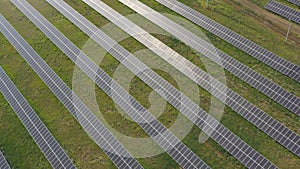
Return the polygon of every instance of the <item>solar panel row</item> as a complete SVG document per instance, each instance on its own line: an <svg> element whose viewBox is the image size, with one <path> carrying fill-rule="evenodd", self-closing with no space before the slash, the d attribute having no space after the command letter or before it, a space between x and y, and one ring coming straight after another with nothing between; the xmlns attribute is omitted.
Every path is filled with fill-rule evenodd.
<svg viewBox="0 0 300 169"><path fill-rule="evenodd" d="M138 124L164 149L184 168L190 166L193 168L209 168L203 161L186 146L174 135L151 115L150 113L123 89L101 69L95 64L73 44L62 34L33 8L27 3L22 3L24 9L23 13L30 12L30 14L26 16L32 20L55 44L83 70L103 91L113 98L116 103L135 121L142 121L146 122ZM56 8L65 15L72 19L74 21L84 21L85 19L63 1L48 1ZM112 97L113 92L117 94ZM129 104L128 99L132 101ZM137 109L134 107L140 107ZM50 31L45 31L46 29Z"/></svg>
<svg viewBox="0 0 300 169"><path fill-rule="evenodd" d="M274 168L276 168L276 166L266 159L260 154L236 136L226 128L200 108L175 88L163 79L148 67L142 63L126 50L108 37L104 37L106 44L101 44L104 49L110 48L109 53L113 55L117 59L145 82L152 88L156 90L160 94L159 90L163 90L164 94L163 97L186 116L200 128L201 128L206 132L215 131L213 138L220 144L228 151L233 154L236 158L240 160L247 166L264 166ZM219 129L215 130L214 126ZM83 57L84 60L88 57ZM30 11L34 11L31 8ZM38 18L35 18L34 22ZM181 111L182 109L187 111ZM34 15L37 16L36 12Z"/></svg>
<svg viewBox="0 0 300 169"><path fill-rule="evenodd" d="M287 1L300 7L300 1L298 0L287 0Z"/></svg>
<svg viewBox="0 0 300 169"><path fill-rule="evenodd" d="M158 2L176 12L181 15L210 32L219 37L225 41L238 48L246 53L285 75L288 76L298 82L300 82L300 67L280 57L268 50L255 43L220 24L197 11L191 8L176 0L155 0Z"/></svg>
<svg viewBox="0 0 300 169"><path fill-rule="evenodd" d="M90 72L86 72L91 79L95 77L101 80L94 80L94 82L112 98L133 120L138 121L142 120L146 123L138 123L144 130L148 134L167 152L172 149L171 157L176 161L183 167L185 167L189 165L198 168L208 168L208 166L200 160L197 156L166 128L149 112L122 88L100 68L96 68L96 70L90 70ZM110 41L108 36L106 35L100 30L72 8L68 4L63 1L55 0L47 0L49 3L92 38L99 44L104 47L108 44L111 46L117 43L116 42ZM86 59L86 65L93 65L90 67L97 67L93 62ZM107 79L108 84L101 83L103 79ZM116 92L118 95L114 97L111 95ZM128 102L129 99L132 102Z"/></svg>
<svg viewBox="0 0 300 169"><path fill-rule="evenodd" d="M215 79L173 50L151 35L123 16L99 0L83 0L89 5L97 11L122 29L147 47L190 78L199 85L208 91L231 108L237 112L250 122L280 143L298 156L300 155L300 150L299 146L300 142L300 137L294 132L290 130L258 108L220 82ZM91 26L91 24L86 24L86 27L92 27L91 30L99 31L95 26ZM91 34L92 38L97 36ZM82 21L84 19L78 19Z"/></svg>
<svg viewBox="0 0 300 169"><path fill-rule="evenodd" d="M47 159L53 168L65 168L76 169L75 165L73 164L71 160L44 124L29 104L18 90L17 88L9 78L8 76L2 68L0 68L0 90L13 109L24 126L32 137ZM3 18L0 16L0 22L3 22ZM1 30L6 28L0 25Z"/></svg>
<svg viewBox="0 0 300 169"><path fill-rule="evenodd" d="M71 113L81 125L88 134L95 142L99 146L104 150L104 151L110 158L115 165L120 168L143 168L132 156L111 133L97 118L87 107L79 98L60 78L47 64L34 50L18 33L7 21L1 23L4 23L6 28L2 30L5 36L16 49L19 53L37 74L45 83L53 93L61 102ZM11 1L15 4L20 5L15 1Z"/></svg>
<svg viewBox="0 0 300 169"><path fill-rule="evenodd" d="M4 156L2 152L0 150L0 169L10 169L10 167ZM2 69L1 66L0 68Z"/></svg>
<svg viewBox="0 0 300 169"><path fill-rule="evenodd" d="M299 24L300 24L300 12L297 11L289 7L277 2L273 0L270 0L265 6L266 9L284 17Z"/></svg>
<svg viewBox="0 0 300 169"><path fill-rule="evenodd" d="M299 116L300 116L300 98L280 87L280 86L265 78L250 68L246 66L230 56L220 50L216 49L213 45L200 38L180 25L165 17L142 3L138 1L122 0L118 0L121 2L148 19L168 32L194 49L230 72L241 79L271 98L275 101L288 109L292 112Z"/></svg>

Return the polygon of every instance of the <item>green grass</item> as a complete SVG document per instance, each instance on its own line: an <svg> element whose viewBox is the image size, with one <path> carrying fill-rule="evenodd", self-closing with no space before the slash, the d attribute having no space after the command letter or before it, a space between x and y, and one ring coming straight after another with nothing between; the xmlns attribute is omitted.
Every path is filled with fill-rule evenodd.
<svg viewBox="0 0 300 169"><path fill-rule="evenodd" d="M79 168L114 168L113 164L97 145L87 136L80 126L63 106L17 53L4 37L0 34L0 64L8 73L17 86L58 141ZM263 23L266 19L238 3L231 1L210 1L211 9L204 8L205 0L180 0L237 32L296 64L300 65L299 55L300 47L292 43L285 44L283 40L274 30L267 28ZM0 96L0 149L4 151L7 158L13 168L51 168L45 158L2 96ZM72 75L75 65L31 23L8 0L0 0L0 11L12 24L17 30L68 85L72 87ZM281 168L296 168L300 166L300 160L234 112L230 108L226 107L221 123L227 127L270 160ZM299 134L300 119L287 110L226 71L227 85L266 112ZM201 130L194 127L183 141L188 146L198 155L213 168L244 168L242 164L232 157L220 146L211 139L202 144L197 143ZM263 64L204 30L203 31L214 45L255 70L300 97L300 85ZM96 87L97 104L104 117L113 128L123 134L133 137L148 137L137 125L119 114L113 102L106 94ZM43 1L29 0L32 5L37 9L52 23L76 45L81 48L89 38L47 3ZM203 63L195 52L182 43L171 37L154 35L158 38L201 68L205 70ZM81 1L67 0L65 1L100 28L110 21L108 21ZM178 164L165 153L158 156L138 160L146 168L179 168ZM130 92L141 104L148 108L150 104L147 96L152 90L136 76L131 83ZM167 108L159 118L162 123L169 127L173 124L176 117L179 112L167 103ZM100 65L111 77L119 64L111 55L107 54ZM130 51L135 52L145 48L144 46L132 38L128 38L119 43ZM199 87L200 106L205 110L209 111L211 95ZM134 12L119 2L115 1L103 0L123 15L133 14ZM151 7L161 12L175 13L151 0L141 0ZM172 84L178 87L176 81L164 71L154 70ZM261 5L265 1L256 1ZM294 33L290 36L298 37Z"/></svg>

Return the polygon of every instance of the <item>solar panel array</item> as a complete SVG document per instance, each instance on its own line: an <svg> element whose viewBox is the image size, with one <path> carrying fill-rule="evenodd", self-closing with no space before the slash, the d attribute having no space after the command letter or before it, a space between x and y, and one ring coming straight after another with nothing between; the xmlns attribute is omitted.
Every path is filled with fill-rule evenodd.
<svg viewBox="0 0 300 169"><path fill-rule="evenodd" d="M164 149L169 153L170 152L171 157L181 165L182 167L193 166L197 168L208 168L208 166L204 163L187 147L166 128L158 121L157 121L153 115L149 112L122 88L100 68L97 68L97 70L89 70L95 72L93 73L86 72L90 78L96 77L100 79L107 79L108 84L107 85L96 80L95 83L110 96L133 120L138 121L142 120L149 123L139 124L144 130L148 134ZM80 27L86 33L92 38L96 39L99 44L105 47L107 43L112 46L117 42L108 41L109 37L91 23L63 1L59 1L47 0L48 2L76 25ZM90 61L85 60L87 64L95 67L97 66ZM118 94L119 98L112 97L113 92ZM172 154L170 151L170 147L172 147ZM97 32L97 36L93 33ZM127 100L131 100L130 104Z"/></svg>
<svg viewBox="0 0 300 169"><path fill-rule="evenodd" d="M152 123L141 123L139 124L149 135L166 148L173 147L167 152L173 157L177 157L176 162L180 161L183 168L210 168L183 144L177 141L175 136L165 131L167 129L160 123L143 107L114 81L102 70L92 63L82 52L59 32L55 31L50 35L52 27L47 26L48 22L35 22L43 17L26 2L19 2L16 0L12 0L14 4L38 26L55 43L77 64L82 66L79 67L91 77L97 76L95 83L110 96L113 93L117 93L117 97L113 98L115 102L121 106L127 112L134 112L131 116L133 119L147 121ZM213 130L212 138L216 141L240 161L248 168L276 168L276 166L266 159L252 148L236 136L225 127L187 98L175 88L165 81L123 48L106 35L98 32L94 40L98 42L127 67L137 75L152 88L162 90L167 93L164 98L170 102L176 108L182 110L182 104L186 111L182 112L185 115L195 124L205 132ZM87 122L82 119L87 115L89 116L91 112L85 114L88 109L81 101L62 81L52 70L24 40L18 34L15 30L6 30L12 35L4 34L29 64L38 74L53 92L80 122ZM113 154L109 151L105 151L115 164L120 168L128 167L137 168L142 168L135 159L133 159L129 153L121 146L116 148L124 152L121 156L117 150L113 150L116 147L111 147ZM83 24L82 28L92 35L95 33L93 28L85 25L92 24L82 18L76 19L77 12L70 10L62 0L60 3L52 0L46 0L58 9L65 10L64 16L74 17L72 22L79 24ZM257 116L250 115L249 119L251 119L260 126L265 125L264 120L274 120L273 124L278 128L282 126L281 124L265 114L260 114ZM299 146L295 148L294 144L299 145L299 136L289 130L283 126L279 132L283 132L285 128L290 132L288 136L290 142L286 145L299 153ZM275 127L268 130L269 134L278 132ZM283 136L273 135L275 137L281 139L286 139L286 132ZM202 80L211 83L208 79L212 77L202 76ZM126 103L124 98L130 98L134 100L130 103ZM137 110L144 112L142 116L137 117ZM232 99L232 102L241 102ZM233 98L239 96L229 95ZM8 29L13 29L10 24ZM249 111L248 106L244 111ZM193 73L199 73L195 69ZM78 113L78 111L84 111L84 113ZM259 117L265 117L262 121ZM141 73L140 70L147 70ZM70 103L73 97L74 102ZM72 44L62 46L62 44ZM71 92L72 97L68 97ZM220 94L224 97L224 92ZM238 98L238 100L243 100L243 98ZM30 55L34 56L29 59ZM148 39L148 36L143 37ZM231 105L231 102L226 103ZM254 113L261 113L256 111Z"/></svg>
<svg viewBox="0 0 300 169"><path fill-rule="evenodd" d="M74 169L76 168L68 156L41 120L13 83L3 69L0 66L0 88L1 92L9 103L15 112L22 123L38 146L44 154L47 159L53 168L67 168ZM0 17L2 22L4 20ZM2 28L4 27L0 26L2 30Z"/></svg>
<svg viewBox="0 0 300 169"><path fill-rule="evenodd" d="M300 1L298 0L287 0L287 1L300 7Z"/></svg>
<svg viewBox="0 0 300 169"><path fill-rule="evenodd" d="M2 152L0 150L0 169L10 169L10 167L4 156Z"/></svg>
<svg viewBox="0 0 300 169"><path fill-rule="evenodd" d="M136 74L151 87L156 90L157 89L163 89L166 95L162 96L171 103L177 110L182 110L182 104L187 111L183 112L191 121L206 132L214 130L214 125L217 129L213 134L212 138L213 138L228 151L233 154L236 158L246 165L251 166L265 166L273 168L276 168L276 166L266 159L260 154L235 135L213 118L195 104L185 96L181 96L182 94L175 88L156 74L145 65L128 53L125 49L118 45L112 48L110 52L115 57L128 68ZM39 17L38 13L34 13L31 17L37 17L32 22L36 22ZM35 11L32 7L27 11ZM183 102L180 101L180 96L185 101ZM159 80L163 83L157 83L158 80ZM122 62L125 61L124 55L126 58L126 62ZM69 42L64 41L65 44ZM202 126L205 124L206 128ZM195 110L190 109L194 108ZM26 12L23 13L26 14Z"/></svg>
<svg viewBox="0 0 300 169"><path fill-rule="evenodd" d="M292 112L299 116L300 116L300 98L282 88L275 83L265 78L250 68L246 66L230 56L220 50L216 49L213 45L200 38L180 25L165 17L142 3L138 1L122 0L118 0L151 21L171 34L191 47L211 60L227 70L244 81L258 90L268 96L275 101L288 109Z"/></svg>
<svg viewBox="0 0 300 169"><path fill-rule="evenodd" d="M138 169L143 168L110 132L97 118L79 98L60 78L33 49L18 33L9 23L2 18L1 22L5 25L6 29L0 29L4 35L16 49L19 53L37 74L45 83L53 93L61 102L71 113L81 125L83 128L95 142L99 146L100 146L118 168L136 168ZM16 5L21 8L19 1L11 1Z"/></svg>
<svg viewBox="0 0 300 169"><path fill-rule="evenodd" d="M160 94L162 89L165 95L161 95L163 97L177 109L183 113L186 116L195 124L205 132L209 132L213 130L212 138L218 142L222 146L235 157L248 167L264 166L272 168L277 168L277 167L248 145L220 123L185 96L170 84L141 62L137 59L130 53L111 39L108 37L104 37L107 43L102 45L105 49L110 48L109 54L111 54L140 78ZM31 17L37 16L31 21L36 22L40 16L35 12ZM33 11L35 10L30 8L29 11ZM70 42L64 41L65 44ZM83 57L81 58L87 59L87 57ZM49 38L53 37L48 35ZM58 37L64 37L62 35ZM42 24L47 24L46 22Z"/></svg>
<svg viewBox="0 0 300 169"><path fill-rule="evenodd" d="M246 53L285 75L293 79L298 82L300 82L300 67L278 56L270 51L251 41L231 30L211 19L197 11L181 3L176 0L155 0L158 2L176 12L181 15L210 32L219 37L225 41L238 48Z"/></svg>
<svg viewBox="0 0 300 169"><path fill-rule="evenodd" d="M98 0L83 0L89 5L97 11L122 29L130 35L142 43L151 50L190 78L199 85L208 91L231 108L237 112L250 122L280 143L282 145L298 156L300 156L300 150L299 146L300 142L300 137L294 132L290 130L258 108L214 78L206 73L189 61L154 37L108 6L104 3ZM92 27L89 22L85 27ZM100 31L95 28L95 32ZM97 36L90 35L92 38ZM80 21L84 20L82 17Z"/></svg>
<svg viewBox="0 0 300 169"><path fill-rule="evenodd" d="M35 23L53 42L69 57L76 63L78 67L82 69L103 91L113 98L116 103L135 121L142 121L145 123L139 123L146 133L150 135L163 149L167 151L173 159L179 163L182 167L187 168L191 167L194 168L209 168L201 159L186 146L174 135L158 121L142 106L101 69L95 64L73 44L62 34L33 8L28 3L18 4L23 5L24 9L21 11ZM61 12L74 20L83 21L85 19L63 1L49 1L50 3ZM30 11L30 14L25 13ZM115 93L114 97L111 96Z"/></svg>
<svg viewBox="0 0 300 169"><path fill-rule="evenodd" d="M275 13L290 20L295 22L299 24L300 24L300 12L293 9L289 7L277 2L273 0L270 0L265 6L266 9Z"/></svg>

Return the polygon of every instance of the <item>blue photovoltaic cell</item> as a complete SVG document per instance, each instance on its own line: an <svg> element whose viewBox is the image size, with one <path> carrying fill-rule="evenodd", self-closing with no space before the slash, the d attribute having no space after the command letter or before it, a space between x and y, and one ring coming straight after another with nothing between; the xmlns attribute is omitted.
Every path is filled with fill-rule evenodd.
<svg viewBox="0 0 300 169"><path fill-rule="evenodd" d="M142 63L137 59L130 53L115 42L111 40L111 38L107 37L102 34L105 38L106 43L102 44L105 49L109 52L117 59L151 87L156 90L161 89L166 93L162 96L177 109L181 110L182 108L179 103L185 106L188 112L181 112L185 115L200 128L204 126L209 126L214 129L212 125L217 126L215 127L219 130L215 130L215 133L211 136L228 151L232 153L234 151L239 153L233 155L239 160L246 159L242 161L244 161L247 166L257 165L258 166L265 166L269 167L276 168L276 166L266 159L260 154L240 139L221 124L209 115L198 106L180 92L170 84L159 76L152 70ZM39 15L35 13L32 17L36 18L32 22L37 22L37 20L42 20ZM245 154L245 151L239 147L250 149L251 155L249 158L249 154ZM263 163L259 161L254 161L258 157L264 159ZM185 104L182 102L180 102L180 96L185 100ZM85 56L79 59L85 59L86 64L88 64ZM240 141L238 145L234 144L238 139ZM49 28L50 24L44 23ZM29 11L34 11L31 7ZM82 21L74 21L79 23ZM69 42L63 41L67 44ZM173 151L168 153L172 154ZM62 35L58 37L64 37ZM125 60L126 58L126 62L122 62ZM146 71L140 71L142 70L148 70ZM181 149L181 146L177 147ZM98 36L97 38L102 38Z"/></svg>
<svg viewBox="0 0 300 169"><path fill-rule="evenodd" d="M50 23L29 4L25 2L17 2L13 1L16 6L39 28L68 56L71 60L91 78L93 79L96 84L106 93L111 96L113 92L118 93L114 99L115 102L123 108L125 112L129 112L131 117L140 121L141 117L145 121L149 121L149 119L156 119L153 117L148 117L151 115L148 111L146 115L144 113L145 117L136 112L130 104L126 103L126 97L130 97L128 93L127 93L101 69L96 65L83 53L61 33ZM189 164L197 168L210 168L201 160L177 138L171 133L169 131L163 130L163 125L157 121L152 121L152 124L144 123L140 124L145 131L160 145L166 150L172 150L177 153L171 154L175 159L179 161L182 166ZM68 13L71 11L75 12L74 10L61 1L60 4L65 4L63 9ZM108 152L106 153L113 159L118 156ZM136 163L131 163L130 161L129 165L136 168ZM119 159L118 157L114 162L118 163ZM194 158L189 159L186 154ZM122 168L122 165L115 164L119 167ZM176 147L180 145L180 149ZM123 159L128 160L126 159L133 160L129 158ZM153 135L149 134L153 132ZM96 77L96 79L92 78ZM65 9L69 10L67 11Z"/></svg>
<svg viewBox="0 0 300 169"><path fill-rule="evenodd" d="M183 167L187 165L192 166L196 168L209 168L203 161L186 146L154 117L154 116L139 103L111 78L102 70L84 55L80 57L86 57L85 63L98 70L87 72L85 73L102 89L135 121L139 124L142 129L150 136L179 164ZM108 36L76 11L66 3L64 1L56 0L46 0L48 2L88 35L102 46L107 48L108 50L115 45L116 50L111 50L112 53L117 52L118 48L120 51L125 50L117 47L116 42L111 40ZM104 86L102 81L96 80L92 77L96 77L99 79L106 79L110 82L111 86ZM119 94L120 98L112 97L112 91ZM148 123L140 123L140 119L143 119L143 121L148 121ZM63 42L68 40L64 38L60 38ZM79 65L79 68L83 69L85 68ZM56 40L53 38L49 38L53 41ZM108 87L110 90L104 90ZM61 48L63 52L65 48ZM131 102L126 101L131 99ZM97 74L96 72L102 72Z"/></svg>
<svg viewBox="0 0 300 169"><path fill-rule="evenodd" d="M35 142L41 150L53 168L66 168L75 169L76 167L60 145L47 128L20 92L2 68L0 66L0 90L17 115L20 120L29 133L32 137ZM1 25L0 26L1 30L5 28L2 26L3 20L0 15L0 21Z"/></svg>
<svg viewBox="0 0 300 169"><path fill-rule="evenodd" d="M2 152L0 150L0 169L10 169L10 167L4 156Z"/></svg>
<svg viewBox="0 0 300 169"><path fill-rule="evenodd" d="M138 169L143 168L122 145L102 123L98 119L79 98L60 78L47 64L34 50L19 34L5 19L5 18L1 16L1 22L4 29L0 29L2 33L16 49L19 53L30 66L45 83L48 87L53 93L70 112L76 119L80 123L83 128L95 142L98 146L102 148L115 165L119 168L134 168ZM24 9L19 3L19 1L11 1L15 4L22 9Z"/></svg>
<svg viewBox="0 0 300 169"><path fill-rule="evenodd" d="M300 7L300 1L298 0L287 0L287 1Z"/></svg>
<svg viewBox="0 0 300 169"><path fill-rule="evenodd" d="M265 6L266 9L275 13L292 21L296 22L296 23L300 24L300 12L289 7L275 1L274 0L270 0Z"/></svg>
<svg viewBox="0 0 300 169"><path fill-rule="evenodd" d="M136 39L173 66L192 79L196 83L211 93L217 98L234 110L254 125L284 146L294 153L298 155L296 151L291 147L297 147L300 140L299 136L277 121L230 89L187 60L170 48L126 18L112 9L104 3L98 0L83 0L88 4L105 17L125 31L130 35ZM100 31L95 28L94 30L92 24L85 21L86 24L77 24L84 32L88 32L87 27L92 27L91 30ZM96 35L91 34L90 36L97 42ZM274 129L274 132L270 132L270 129ZM160 47L155 47L158 43ZM81 21L86 19L80 18ZM185 66L189 64L189 67ZM294 138L297 141L293 141Z"/></svg>
<svg viewBox="0 0 300 169"><path fill-rule="evenodd" d="M173 10L183 16L226 41L237 47L245 52L277 70L282 73L290 77L299 82L300 82L300 67L287 61L277 56L271 52L265 49L251 41L241 36L236 33L212 20L198 12L183 4L175 0L155 0L158 2ZM264 94L272 99L292 112L299 116L300 114L300 99L296 96L286 91L276 84L268 80L255 72L251 69L234 59L232 59L227 55L220 50L220 54L225 60L221 62L221 66L222 66L232 73ZM213 56L209 58L215 60Z"/></svg>
<svg viewBox="0 0 300 169"><path fill-rule="evenodd" d="M155 0L158 2L181 15L210 32L219 37L225 41L238 48L246 53L262 62L285 75L293 79L298 82L300 82L300 67L280 57L268 50L255 43L244 37L231 30L211 19L197 11L181 3L176 0Z"/></svg>
<svg viewBox="0 0 300 169"><path fill-rule="evenodd" d="M261 92L266 95L292 112L299 116L300 116L300 98L289 92L284 89L275 83L265 78L256 72L252 69L246 66L222 51L216 48L201 38L197 36L180 25L167 18L145 5L138 1L120 0L120 2L125 3L129 6L134 10L165 30L186 44L216 63L244 81ZM184 11L185 14L187 10L188 12L190 8L185 8L186 6L176 3L176 5L173 3L178 2L174 0L170 0L163 4L168 6L168 7L174 10ZM291 69L290 74L298 74L297 77L300 83L300 76L298 76L300 72L300 67L293 65L288 64ZM166 0L156 0L161 2ZM277 59L280 57L276 57Z"/></svg>
<svg viewBox="0 0 300 169"><path fill-rule="evenodd" d="M241 114L245 118L260 129L298 156L300 156L299 141L300 139L298 135L282 125L262 111L261 111L254 106L247 102L239 96L230 90L228 90L227 93L215 93L214 95L218 94L221 96L225 94L228 96L226 102L226 104L233 108L233 109ZM191 37L197 37L186 30L187 29L182 28L177 24L143 4L137 1L119 0L129 7L137 12L155 23L159 26L166 28L165 30L171 30L175 30L173 28L180 30L180 33L187 33L189 36L180 36L183 40L187 39ZM181 64L177 64L181 66L177 66L178 70L183 65L188 65L188 70L186 74L188 77L188 73L192 74L192 77L195 76L203 74L200 70L193 67L192 63L185 62ZM215 50L212 46L206 44L206 49L202 48L204 50ZM222 91L226 91L224 86L219 85L221 90ZM205 89L209 90L210 82L206 82L208 87ZM211 84L217 84L217 81L212 81ZM204 80L202 80L197 84L203 84ZM278 125L281 128L278 132L277 130ZM179 60L182 58L175 57L177 58L173 60ZM202 79L211 79L206 76ZM191 44L196 44L191 40L190 40ZM148 35L146 39L151 39ZM265 120L272 120L269 122ZM126 23L123 20L122 23ZM177 35L176 33L172 35ZM219 56L214 56L217 58ZM168 33L172 33L171 31ZM176 56L172 56L173 58ZM169 24L170 26L166 25ZM94 0L92 1L98 1ZM142 35L145 36L145 34ZM193 41L196 42L196 40ZM163 49L166 50L166 48Z"/></svg>

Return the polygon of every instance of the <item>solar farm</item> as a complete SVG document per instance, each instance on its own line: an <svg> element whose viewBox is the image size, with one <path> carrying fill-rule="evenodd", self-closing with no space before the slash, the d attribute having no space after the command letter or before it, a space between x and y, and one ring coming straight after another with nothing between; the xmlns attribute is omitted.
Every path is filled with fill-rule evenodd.
<svg viewBox="0 0 300 169"><path fill-rule="evenodd" d="M150 169L207 169L211 168L240 169L246 168L253 169L296 169L300 167L300 0L223 0L81 0L0 0L0 169L38 169L42 168L71 169L117 168Z"/></svg>

